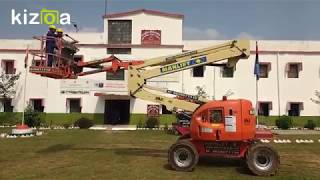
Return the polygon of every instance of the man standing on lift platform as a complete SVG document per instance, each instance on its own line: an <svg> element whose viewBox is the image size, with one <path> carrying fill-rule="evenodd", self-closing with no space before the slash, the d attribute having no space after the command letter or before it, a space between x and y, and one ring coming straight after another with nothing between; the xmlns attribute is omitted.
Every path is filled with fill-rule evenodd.
<svg viewBox="0 0 320 180"><path fill-rule="evenodd" d="M49 28L49 30L46 36L46 45L45 50L48 55L47 58L48 56L47 66L52 67L54 58L52 54L54 54L54 49L57 48L55 39L56 37L56 33L55 35L56 29L57 28L53 25L50 25Z"/></svg>

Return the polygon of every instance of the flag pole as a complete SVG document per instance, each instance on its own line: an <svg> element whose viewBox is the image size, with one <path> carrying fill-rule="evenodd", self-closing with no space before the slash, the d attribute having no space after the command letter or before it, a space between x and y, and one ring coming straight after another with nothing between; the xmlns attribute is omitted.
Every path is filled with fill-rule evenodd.
<svg viewBox="0 0 320 180"><path fill-rule="evenodd" d="M258 126L259 122L259 113L258 112L259 108L259 104L258 97L259 97L258 90L258 80L256 77L256 121L258 122L256 122Z"/></svg>
<svg viewBox="0 0 320 180"><path fill-rule="evenodd" d="M28 75L27 66L29 50L29 46L27 46L25 60L25 72L23 88L24 92L23 93L23 109L22 114L21 125L17 125L16 128L12 129L12 133L11 134L15 136L28 136L33 133L33 130L26 125L25 122L25 116L24 118L25 112L26 97L26 93L27 85L26 87L27 81L27 73Z"/></svg>
<svg viewBox="0 0 320 180"><path fill-rule="evenodd" d="M258 45L258 41L256 41L256 57L255 61L254 72L256 80L256 102L255 106L256 112L256 123L258 126L259 122L259 98L258 83L260 74L259 57Z"/></svg>
<svg viewBox="0 0 320 180"><path fill-rule="evenodd" d="M24 82L24 86L23 84L24 88L23 101L22 119L22 125L24 125L25 121L25 116L24 118L25 112L26 97L27 81L27 67L28 69L27 64L28 60L29 46L27 46L25 61L25 69Z"/></svg>

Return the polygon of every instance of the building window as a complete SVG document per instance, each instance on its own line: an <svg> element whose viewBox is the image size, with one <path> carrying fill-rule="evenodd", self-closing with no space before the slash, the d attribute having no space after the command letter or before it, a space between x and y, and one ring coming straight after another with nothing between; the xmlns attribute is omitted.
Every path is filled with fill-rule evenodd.
<svg viewBox="0 0 320 180"><path fill-rule="evenodd" d="M130 20L108 20L108 43L111 44L131 44L132 34L132 21Z"/></svg>
<svg viewBox="0 0 320 180"><path fill-rule="evenodd" d="M167 109L165 105L162 105L162 114L172 114L172 112Z"/></svg>
<svg viewBox="0 0 320 180"><path fill-rule="evenodd" d="M222 109L212 109L214 110L210 110L210 117L209 115L210 119L210 122L213 123L222 123L223 121L223 113Z"/></svg>
<svg viewBox="0 0 320 180"><path fill-rule="evenodd" d="M13 106L11 105L12 103L12 99L1 99L0 104L0 111L3 112L13 112Z"/></svg>
<svg viewBox="0 0 320 180"><path fill-rule="evenodd" d="M270 70L271 64L269 63L260 63L259 66L260 73L259 76L261 78L268 78L268 75Z"/></svg>
<svg viewBox="0 0 320 180"><path fill-rule="evenodd" d="M302 69L302 63L288 63L286 67L287 69L287 77L290 78L299 78L299 73Z"/></svg>
<svg viewBox="0 0 320 180"><path fill-rule="evenodd" d="M14 61L12 60L3 60L2 62L3 70L5 73L6 74L15 74Z"/></svg>
<svg viewBox="0 0 320 180"><path fill-rule="evenodd" d="M81 113L81 108L82 110L81 103L81 99L77 98L75 99L67 99L67 109L69 113Z"/></svg>
<svg viewBox="0 0 320 180"><path fill-rule="evenodd" d="M33 109L38 112L44 112L43 100L41 99L30 99L30 102Z"/></svg>
<svg viewBox="0 0 320 180"><path fill-rule="evenodd" d="M204 77L204 66L197 66L199 67L194 67L193 70L193 77Z"/></svg>
<svg viewBox="0 0 320 180"><path fill-rule="evenodd" d="M227 78L232 78L234 74L234 68L233 67L229 67L225 66L223 67L222 68L222 77Z"/></svg>
<svg viewBox="0 0 320 180"><path fill-rule="evenodd" d="M106 75L106 80L125 80L125 73L124 69L121 69L114 73L112 72L107 72Z"/></svg>
<svg viewBox="0 0 320 180"><path fill-rule="evenodd" d="M258 105L258 115L263 116L268 116L270 115L270 111L272 108L272 102L259 102Z"/></svg>
<svg viewBox="0 0 320 180"><path fill-rule="evenodd" d="M300 116L300 112L303 108L303 103L299 102L292 102L290 103L289 104L288 115L291 116Z"/></svg>
<svg viewBox="0 0 320 180"><path fill-rule="evenodd" d="M131 48L107 48L107 54L131 54Z"/></svg>

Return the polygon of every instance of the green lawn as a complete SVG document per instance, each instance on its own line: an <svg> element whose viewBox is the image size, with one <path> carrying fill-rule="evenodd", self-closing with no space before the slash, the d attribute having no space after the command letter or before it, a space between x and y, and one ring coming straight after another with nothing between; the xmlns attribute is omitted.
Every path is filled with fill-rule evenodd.
<svg viewBox="0 0 320 180"><path fill-rule="evenodd" d="M161 131L108 132L104 131L76 130L51 130L41 137L12 139L0 139L0 179L115 179L119 180L126 179L234 179L317 179L320 175L320 143L308 144L277 144L276 147L279 151L281 158L281 165L279 174L271 178L264 178L253 176L250 173L244 166L243 162L239 160L207 159L201 159L197 167L194 172L177 172L169 169L167 163L167 150L172 143L174 143L177 137L173 135L168 135ZM320 139L320 135L309 136L305 138L316 140ZM287 138L294 139L298 136L293 135L280 138ZM1 133L9 129L0 129Z"/></svg>

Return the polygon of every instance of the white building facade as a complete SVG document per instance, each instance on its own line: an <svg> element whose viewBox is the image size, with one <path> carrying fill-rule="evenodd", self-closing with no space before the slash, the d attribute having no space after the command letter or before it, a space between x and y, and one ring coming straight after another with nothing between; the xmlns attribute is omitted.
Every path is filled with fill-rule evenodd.
<svg viewBox="0 0 320 180"><path fill-rule="evenodd" d="M26 77L24 65L25 51L27 47L31 50L39 50L40 42L33 40L17 40L1 39L0 44L0 52L1 70L5 73L9 74L22 72L21 76L17 84L16 94L9 103L1 102L0 111L8 111L21 112L23 108L23 96L26 89L26 99L35 109L49 113L69 113L73 112L90 113L105 113L110 119L114 116L108 113L117 111L118 114L141 113L146 114L148 104L154 103L130 97L126 88L127 80L125 71L115 74L101 73L80 77L76 80L55 80L28 73ZM104 15L104 33L74 33L68 34L80 41L77 55L87 61L107 57L113 54L122 60L143 60L155 57L176 54L184 51L202 48L224 42L212 40L183 40L182 36L183 26L183 15L141 9L135 11ZM259 56L261 76L258 82L258 102L259 114L268 116L283 115L308 116L320 116L320 107L312 102L316 90L320 90L320 41L274 41L260 40L259 45ZM255 49L255 42L251 41L251 55L249 59L239 61L235 71L227 68L207 66L176 73L150 80L148 84L162 88L177 91L188 94L197 94L197 86L202 87L210 99L221 99L225 94L230 98L244 98L256 103L256 79L254 75ZM23 86L25 76L27 79L27 87Z"/></svg>

